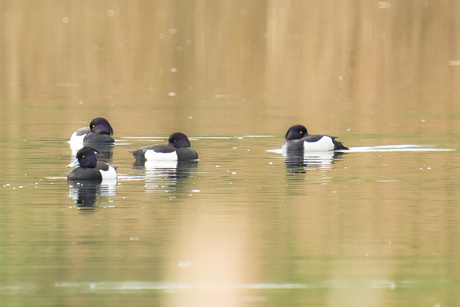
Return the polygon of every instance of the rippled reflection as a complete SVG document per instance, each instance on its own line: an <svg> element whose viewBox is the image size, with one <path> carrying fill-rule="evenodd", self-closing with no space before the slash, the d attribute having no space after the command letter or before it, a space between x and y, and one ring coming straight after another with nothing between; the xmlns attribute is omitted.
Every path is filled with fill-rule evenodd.
<svg viewBox="0 0 460 307"><path fill-rule="evenodd" d="M114 144L112 143L92 143L87 146L89 146L93 148L97 151L97 155L98 161L107 162L105 163L110 163L113 156L113 150ZM82 146L80 146L70 145L71 151L71 155L70 157L73 161L76 157L78 150L82 148Z"/></svg>
<svg viewBox="0 0 460 307"><path fill-rule="evenodd" d="M172 192L177 186L181 184L183 180L187 179L193 171L198 165L198 161L151 161L141 162L137 161L133 163L133 168L144 171L145 177L145 187L147 191L154 192Z"/></svg>
<svg viewBox="0 0 460 307"><path fill-rule="evenodd" d="M102 183L68 181L69 187L68 196L74 200L78 209L96 209L96 202L104 200L108 197L116 195L116 190L117 184L116 180L103 181Z"/></svg>
<svg viewBox="0 0 460 307"><path fill-rule="evenodd" d="M290 172L303 172L308 169L313 170L331 170L334 163L339 160L343 158L347 153L343 152L331 151L319 152L311 152L303 154L289 153L283 153L285 160L286 166Z"/></svg>

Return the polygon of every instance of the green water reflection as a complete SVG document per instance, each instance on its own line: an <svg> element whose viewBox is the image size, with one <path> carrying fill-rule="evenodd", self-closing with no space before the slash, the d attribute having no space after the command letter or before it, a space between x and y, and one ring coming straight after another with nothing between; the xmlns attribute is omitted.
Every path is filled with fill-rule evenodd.
<svg viewBox="0 0 460 307"><path fill-rule="evenodd" d="M223 301L238 305L250 303L308 305L344 305L350 300L368 304L393 303L423 293L443 302L449 301L458 288L458 217L455 172L449 167L458 161L456 152L350 152L327 168L306 166L303 172L288 172L282 156L265 150L283 142L282 138L241 138L193 140L202 157L198 166L185 177L172 177L164 172L134 168L125 147L138 147L142 141L115 147L113 161L118 163L120 179L110 193L99 190L93 211L79 209L65 180L66 165L70 158L70 151L65 141L31 142L30 156L24 159L27 177L21 171L1 188L3 203L1 241L5 251L2 256L0 296L26 306L37 299L45 304L64 302L68 306L89 303L123 304L129 301L122 294L140 302L152 297L158 304L213 304ZM26 167L44 155L39 148L47 148L62 158L31 168ZM55 177L39 176L43 173L53 173ZM51 301L43 292L56 297ZM408 140L402 137L398 143Z"/></svg>

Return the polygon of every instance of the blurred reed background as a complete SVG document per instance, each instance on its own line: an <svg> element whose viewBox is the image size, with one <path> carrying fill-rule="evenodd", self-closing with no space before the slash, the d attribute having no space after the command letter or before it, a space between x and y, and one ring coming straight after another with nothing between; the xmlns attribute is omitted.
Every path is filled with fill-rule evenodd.
<svg viewBox="0 0 460 307"><path fill-rule="evenodd" d="M92 117L82 111L81 104L89 104L102 111L123 131L135 129L129 133L139 134L142 130L123 126L128 115L146 123L153 112L159 112L165 101L173 107L178 118L192 116L198 120L190 128L193 132L204 134L209 124L217 128L207 134L228 133L230 129L278 132L281 127L276 125L280 119L287 125L302 118L319 130L344 131L347 127L358 133L429 132L418 116L412 124L390 123L396 115L421 112L433 116L447 112L458 114L459 102L459 49L460 6L457 1L330 1L217 1L207 0L185 1L160 0L154 1L70 1L48 1L2 0L0 4L0 16L4 31L0 31L0 103L5 106L38 102L46 107L48 100L60 100L65 115L47 110L64 121L71 122L77 117L88 120ZM447 122L431 122L446 133L457 129ZM159 115L158 124L160 128L163 119Z"/></svg>

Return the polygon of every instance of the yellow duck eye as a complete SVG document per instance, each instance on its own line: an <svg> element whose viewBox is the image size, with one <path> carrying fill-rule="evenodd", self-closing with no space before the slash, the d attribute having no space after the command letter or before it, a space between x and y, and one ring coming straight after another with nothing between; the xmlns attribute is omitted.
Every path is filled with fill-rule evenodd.
<svg viewBox="0 0 460 307"><path fill-rule="evenodd" d="M300 134L303 134L303 131L300 131Z"/></svg>
<svg viewBox="0 0 460 307"><path fill-rule="evenodd" d="M85 155L82 155L82 158L85 158Z"/></svg>

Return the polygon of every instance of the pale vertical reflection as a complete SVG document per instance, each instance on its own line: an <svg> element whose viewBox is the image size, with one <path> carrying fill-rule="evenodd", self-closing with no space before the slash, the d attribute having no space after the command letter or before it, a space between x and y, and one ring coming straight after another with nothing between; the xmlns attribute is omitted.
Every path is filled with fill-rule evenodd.
<svg viewBox="0 0 460 307"><path fill-rule="evenodd" d="M268 4L266 23L267 32L265 33L267 54L266 67L266 100L280 99L285 105L295 105L300 109L307 105L311 112L321 111L325 104L334 101L345 101L349 99L353 60L353 47L357 40L356 6L351 1L329 2L318 2L314 4L310 2L288 1L272 1Z"/></svg>
<svg viewBox="0 0 460 307"><path fill-rule="evenodd" d="M182 232L178 240L177 253L171 257L176 260L176 267L171 267L170 279L191 286L191 289L178 291L175 295L169 296L168 306L207 306L211 307L218 306L240 306L241 300L238 285L244 284L245 278L255 267L250 267L250 263L244 263L245 255L248 251L242 248L248 245L249 232L250 228L247 219L248 213L244 208L237 214L231 215L211 210L211 206L201 205L208 208L198 211L185 213L180 225Z"/></svg>
<svg viewBox="0 0 460 307"><path fill-rule="evenodd" d="M282 85L284 83L279 83L281 78L287 83L291 81L289 76L283 75L279 67L285 67L284 72L290 72L289 57L288 57L280 52L287 50L286 48L279 48L279 46L284 46L290 42L287 39L287 35L282 34L287 33L287 18L290 14L290 10L283 7L281 9L278 1L268 1L266 23L266 33L262 33L266 41L266 53L267 59L265 63L265 70L266 90L265 94L267 100L276 95L283 100L287 99L286 95L290 92L290 88L287 85L286 87L278 86L273 87L272 84L278 84Z"/></svg>
<svg viewBox="0 0 460 307"><path fill-rule="evenodd" d="M6 97L12 101L17 101L20 97L20 60L19 53L21 37L21 19L22 15L19 8L20 6L18 2L14 1L9 3L4 13L5 17L4 26L6 26L5 37L5 57L4 62L5 66L7 87L6 92ZM13 26L16 22L19 26Z"/></svg>

